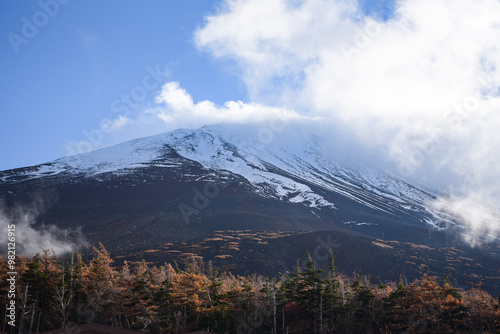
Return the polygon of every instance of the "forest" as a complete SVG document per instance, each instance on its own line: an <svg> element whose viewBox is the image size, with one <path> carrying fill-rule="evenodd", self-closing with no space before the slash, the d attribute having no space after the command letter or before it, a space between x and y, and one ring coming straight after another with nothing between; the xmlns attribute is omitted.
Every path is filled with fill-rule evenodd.
<svg viewBox="0 0 500 334"><path fill-rule="evenodd" d="M86 261L79 252L63 259L47 249L30 258L15 257L16 272L15 297L16 312L15 327L8 325L7 310L1 324L4 333L36 333L56 329L62 329L85 323L96 323L153 333L185 333L196 330L206 330L216 333L453 333L498 333L500 329L500 297L494 297L479 288L456 289L448 277L439 278L426 275L412 282L402 281L383 284L372 284L367 276L355 274L347 276L338 272L331 252L328 267L320 270L308 253L302 262L298 260L295 272L275 278L252 275L244 277L218 271L210 262L205 263L200 257L191 256L181 263L168 263L158 266L145 262L126 262L117 267L109 253L102 244L94 248L92 257ZM1 258L1 306L5 309L9 302L8 260Z"/></svg>

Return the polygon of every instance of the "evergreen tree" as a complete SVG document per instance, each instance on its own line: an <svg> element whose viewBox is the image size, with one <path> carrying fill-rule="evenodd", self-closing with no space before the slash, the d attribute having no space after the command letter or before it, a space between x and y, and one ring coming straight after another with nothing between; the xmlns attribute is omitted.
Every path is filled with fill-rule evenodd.
<svg viewBox="0 0 500 334"><path fill-rule="evenodd" d="M339 285L336 272L335 259L330 248L329 253L329 260L328 271L326 276L324 289L323 300L324 309L325 317L325 331L330 332L338 331L338 323L341 319L345 311L342 303L342 299L338 291Z"/></svg>

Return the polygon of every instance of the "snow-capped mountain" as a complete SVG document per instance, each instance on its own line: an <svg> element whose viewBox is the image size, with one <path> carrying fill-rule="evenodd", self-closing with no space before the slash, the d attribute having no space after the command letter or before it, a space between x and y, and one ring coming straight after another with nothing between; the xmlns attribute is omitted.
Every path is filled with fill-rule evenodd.
<svg viewBox="0 0 500 334"><path fill-rule="evenodd" d="M317 134L303 133L293 126L278 129L261 124L205 126L199 129L183 129L131 141L85 154L68 157L40 165L0 172L0 199L12 218L16 220L16 212L36 204L38 214L24 229L42 230L41 236L47 236L57 229L59 240L79 228L89 246L102 241L110 251L125 257L146 258L160 263L187 254L196 254L213 261L217 265L244 274L257 272L271 276L289 270L306 249L316 254L331 247L339 261L340 269L350 272L354 270L379 275L388 279L398 279L402 272L417 277L425 272L441 275L453 270L462 272L463 281L487 281L495 289L500 288L495 282L500 256L496 246L473 249L462 243L452 228L449 233L447 227L457 223L452 218L433 209L432 203L437 193L426 190L384 172L347 161L337 152L329 150L329 139Z"/></svg>
<svg viewBox="0 0 500 334"><path fill-rule="evenodd" d="M179 157L193 161L208 169L241 177L251 185L251 190L259 196L301 205L320 210L338 210L335 201L329 198L328 194L337 194L366 207L397 218L406 219L411 215L412 221L417 220L440 230L445 223L450 223L449 219L428 207L436 196L383 172L337 160L323 153L329 142L315 135L283 132L272 134L273 138L263 138L261 125L215 125L193 130L183 129L146 138L139 139L89 153L69 157L34 167L0 173L0 182L6 184L58 176L66 177L70 183L74 177L96 179L119 175L132 175L139 170L146 167L154 167L163 168L166 174L170 169L182 166L183 162L179 161ZM372 222L359 222L359 225L376 224ZM345 224L354 224L348 219Z"/></svg>

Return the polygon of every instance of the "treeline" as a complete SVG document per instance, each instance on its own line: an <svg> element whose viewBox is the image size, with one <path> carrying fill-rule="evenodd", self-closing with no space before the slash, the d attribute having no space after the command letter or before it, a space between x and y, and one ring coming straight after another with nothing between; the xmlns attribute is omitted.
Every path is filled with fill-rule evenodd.
<svg viewBox="0 0 500 334"><path fill-rule="evenodd" d="M79 253L63 261L48 250L29 259L18 257L16 261L16 333L34 333L92 322L155 333L183 333L201 329L221 333L458 333L497 333L500 329L500 302L484 291L477 289L463 291L454 288L449 280L426 276L409 284L372 285L365 276L346 277L337 273L332 254L326 271L319 270L308 253L302 269L297 261L297 269L292 275L278 279L252 275L247 277L235 276L229 273L220 273L209 263L204 263L200 258L192 257L184 263L182 271L175 265L151 266L145 262L132 264L125 262L123 266L117 267L104 247L94 248L92 261L84 261ZM7 260L1 258L2 307L8 304ZM8 318L3 318L3 333L11 332L13 328L7 324Z"/></svg>

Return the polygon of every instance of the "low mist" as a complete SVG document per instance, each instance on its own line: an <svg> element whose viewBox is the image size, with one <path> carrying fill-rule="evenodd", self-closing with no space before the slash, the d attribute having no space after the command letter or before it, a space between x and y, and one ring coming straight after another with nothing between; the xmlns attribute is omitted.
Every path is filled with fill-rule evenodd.
<svg viewBox="0 0 500 334"><path fill-rule="evenodd" d="M76 251L87 244L83 235L79 228L69 229L60 229L54 225L46 224L38 224L36 220L46 208L42 200L37 200L28 205L17 205L11 208L7 208L4 203L0 203L0 228L7 233L8 225L15 225L15 248L16 254L30 257L44 250L52 250L58 255L64 255ZM6 250L7 240L7 236L1 242L2 248Z"/></svg>

